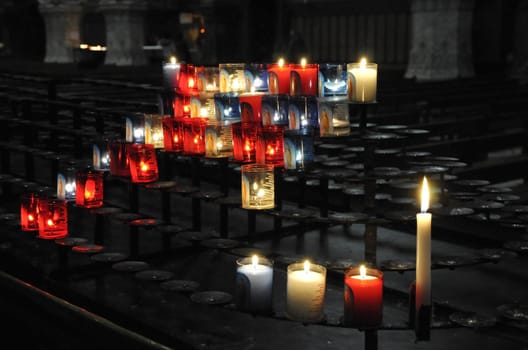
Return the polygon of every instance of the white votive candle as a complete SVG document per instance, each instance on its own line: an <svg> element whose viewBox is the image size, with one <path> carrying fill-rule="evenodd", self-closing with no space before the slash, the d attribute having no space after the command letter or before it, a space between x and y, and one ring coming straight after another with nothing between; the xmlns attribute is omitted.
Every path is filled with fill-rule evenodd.
<svg viewBox="0 0 528 350"><path fill-rule="evenodd" d="M237 260L237 275L236 298L237 307L242 310L256 312L267 312L271 311L272 305L273 275L273 271L272 262L268 259L254 255L255 256L242 258Z"/></svg>
<svg viewBox="0 0 528 350"><path fill-rule="evenodd" d="M305 322L316 322L321 321L324 315L323 310L326 285L326 267L315 264L310 264L307 260L303 263L294 263L289 265L287 271L287 297L286 312L288 317L294 320Z"/></svg>

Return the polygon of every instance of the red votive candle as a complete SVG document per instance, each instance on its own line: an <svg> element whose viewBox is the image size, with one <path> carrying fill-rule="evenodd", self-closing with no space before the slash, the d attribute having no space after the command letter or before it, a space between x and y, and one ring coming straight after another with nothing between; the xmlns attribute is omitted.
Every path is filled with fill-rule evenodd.
<svg viewBox="0 0 528 350"><path fill-rule="evenodd" d="M25 193L21 195L20 211L20 215L21 231L38 231L39 227L38 222L38 204L39 196L35 193Z"/></svg>
<svg viewBox="0 0 528 350"><path fill-rule="evenodd" d="M276 166L284 166L284 131L287 126L280 126L264 126L258 129L257 130L256 155L256 162L260 164L270 164Z"/></svg>
<svg viewBox="0 0 528 350"><path fill-rule="evenodd" d="M318 64L309 64L303 63L299 64L292 65L290 76L290 95L307 95L318 96Z"/></svg>
<svg viewBox="0 0 528 350"><path fill-rule="evenodd" d="M159 176L158 171L158 167L155 149L153 144L128 144L127 149L130 169L131 179L133 183L145 183L157 181Z"/></svg>
<svg viewBox="0 0 528 350"><path fill-rule="evenodd" d="M68 234L68 224L67 205L67 201L65 200L54 198L40 198L38 202L39 214L38 216L39 220L39 232L38 237L42 239L57 239L66 237Z"/></svg>
<svg viewBox="0 0 528 350"><path fill-rule="evenodd" d="M86 169L86 170L78 172L76 178L76 205L86 208L95 208L103 206L103 174L102 172Z"/></svg>
<svg viewBox="0 0 528 350"><path fill-rule="evenodd" d="M348 327L367 328L375 328L381 325L383 312L383 273L379 270L368 268L362 266L358 268L350 268L345 271L344 278L344 325Z"/></svg>
<svg viewBox="0 0 528 350"><path fill-rule="evenodd" d="M239 99L241 116L241 122L252 122L262 124L262 98L265 93L259 92L252 93L243 93L239 95Z"/></svg>
<svg viewBox="0 0 528 350"><path fill-rule="evenodd" d="M233 158L235 161L248 163L255 162L256 152L256 145L257 129L261 126L257 123L238 122L232 124L233 150Z"/></svg>
<svg viewBox="0 0 528 350"><path fill-rule="evenodd" d="M290 94L290 79L291 65L285 63L280 59L278 63L274 63L268 64L268 76L269 84L268 88L270 94Z"/></svg>
<svg viewBox="0 0 528 350"><path fill-rule="evenodd" d="M168 152L183 152L183 134L181 118L174 118L171 116L167 116L163 118L162 122L163 126L163 132L164 150Z"/></svg>
<svg viewBox="0 0 528 350"><path fill-rule="evenodd" d="M127 142L114 141L109 143L109 148L110 166L109 168L110 174L114 176L118 176L129 177L130 173L129 162L127 154Z"/></svg>
<svg viewBox="0 0 528 350"><path fill-rule="evenodd" d="M183 118L183 133L184 137L183 144L183 151L185 154L196 155L203 155L205 152L205 131L207 124L207 118Z"/></svg>

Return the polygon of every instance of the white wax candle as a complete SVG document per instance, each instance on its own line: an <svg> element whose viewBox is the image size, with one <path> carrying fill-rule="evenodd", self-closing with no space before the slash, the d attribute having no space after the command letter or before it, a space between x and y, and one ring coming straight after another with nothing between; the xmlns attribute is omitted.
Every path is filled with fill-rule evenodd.
<svg viewBox="0 0 528 350"><path fill-rule="evenodd" d="M308 322L316 322L321 320L323 316L323 307L325 294L326 272L326 268L319 265L314 265L310 266L306 270L305 264L297 263L288 266L287 287L287 305L286 310L288 317L299 321Z"/></svg>
<svg viewBox="0 0 528 350"><path fill-rule="evenodd" d="M420 307L426 305L431 305L431 228L432 214L425 212L428 210L429 202L429 192L426 178L424 177L422 189L422 198L421 213L416 214L417 226L416 261L416 311L418 312Z"/></svg>
<svg viewBox="0 0 528 350"><path fill-rule="evenodd" d="M237 268L238 279L239 283L238 288L244 290L238 290L239 295L243 294L245 298L243 308L253 311L271 310L273 278L273 268L268 264L264 264L247 259L243 259L241 263Z"/></svg>
<svg viewBox="0 0 528 350"><path fill-rule="evenodd" d="M181 63L177 62L176 57L171 57L169 62L165 62L163 65L163 75L165 87L173 88L177 88L177 83L179 79L180 71L181 67Z"/></svg>
<svg viewBox="0 0 528 350"><path fill-rule="evenodd" d="M348 71L349 89L349 99L354 102L361 102L363 103L376 101L377 79L377 64L373 63L369 63L367 64L365 59L362 59L360 63L356 63L348 64L347 71Z"/></svg>

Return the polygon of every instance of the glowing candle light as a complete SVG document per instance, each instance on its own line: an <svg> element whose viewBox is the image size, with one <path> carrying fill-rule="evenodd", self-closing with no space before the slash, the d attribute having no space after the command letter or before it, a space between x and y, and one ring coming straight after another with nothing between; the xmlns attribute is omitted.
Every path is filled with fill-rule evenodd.
<svg viewBox="0 0 528 350"><path fill-rule="evenodd" d="M417 225L416 260L416 296L415 300L416 320L417 326L424 317L431 318L431 227L432 215L426 211L429 209L429 190L426 177L424 177L421 192L421 212L416 215Z"/></svg>
<svg viewBox="0 0 528 350"><path fill-rule="evenodd" d="M344 294L344 322L345 326L364 328L373 328L379 326L382 321L383 291L383 273L378 270L367 268L363 265L358 268L350 268L345 271L344 284L345 289Z"/></svg>
<svg viewBox="0 0 528 350"><path fill-rule="evenodd" d="M92 208L101 207L103 204L103 172L99 171L95 171L89 168L77 172L76 177L77 188L76 195L76 205L86 208Z"/></svg>
<svg viewBox="0 0 528 350"><path fill-rule="evenodd" d="M56 239L66 237L68 234L68 225L67 202L64 200L53 198L42 198L38 200L39 216L38 214L39 222L39 232L38 237L42 239Z"/></svg>
<svg viewBox="0 0 528 350"><path fill-rule="evenodd" d="M347 65L348 77L348 94L350 101L362 103L371 103L376 101L377 77L377 63L367 63L366 58L362 58L359 63L350 63Z"/></svg>
<svg viewBox="0 0 528 350"><path fill-rule="evenodd" d="M306 58L302 58L300 64L296 65L293 65L290 74L290 95L312 95L314 96L318 94L318 64L308 64Z"/></svg>
<svg viewBox="0 0 528 350"><path fill-rule="evenodd" d="M39 229L38 224L38 201L39 199L37 193L25 193L21 195L20 211L20 215L21 231L36 231Z"/></svg>
<svg viewBox="0 0 528 350"><path fill-rule="evenodd" d="M273 63L268 65L269 92L272 94L290 94L290 78L291 66L290 64L286 64L284 59L280 58L277 63Z"/></svg>
<svg viewBox="0 0 528 350"><path fill-rule="evenodd" d="M287 291L286 312L289 318L304 322L319 322L324 316L323 312L326 284L326 269L323 265L312 264L307 260L303 263L296 263L288 265L287 274Z"/></svg>
<svg viewBox="0 0 528 350"><path fill-rule="evenodd" d="M254 255L251 257L246 257L237 260L237 278L236 301L237 307L245 311L260 312L271 312L272 304L273 269L271 260Z"/></svg>

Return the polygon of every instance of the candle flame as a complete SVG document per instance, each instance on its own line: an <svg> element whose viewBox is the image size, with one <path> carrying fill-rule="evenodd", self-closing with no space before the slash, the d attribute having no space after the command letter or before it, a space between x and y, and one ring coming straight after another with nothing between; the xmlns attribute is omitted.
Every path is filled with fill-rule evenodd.
<svg viewBox="0 0 528 350"><path fill-rule="evenodd" d="M170 63L172 64L176 64L177 60L175 56L171 56L170 59Z"/></svg>
<svg viewBox="0 0 528 350"><path fill-rule="evenodd" d="M279 67L283 67L285 62L284 58L280 58L278 61L278 63Z"/></svg>
<svg viewBox="0 0 528 350"><path fill-rule="evenodd" d="M361 57L360 64L360 68L362 69L366 68L366 64L367 62L365 57L363 57L362 59Z"/></svg>
<svg viewBox="0 0 528 350"><path fill-rule="evenodd" d="M307 63L307 59L303 57L300 62L303 69L305 67Z"/></svg>
<svg viewBox="0 0 528 350"><path fill-rule="evenodd" d="M429 207L429 192L428 183L426 178L424 175L423 182L421 192L421 212L423 213L427 212L427 211Z"/></svg>
<svg viewBox="0 0 528 350"><path fill-rule="evenodd" d="M257 255L253 255L252 258L252 262L253 268L255 268L256 270L258 263L258 257Z"/></svg>
<svg viewBox="0 0 528 350"><path fill-rule="evenodd" d="M305 260L304 265L304 269L305 273L309 273L310 269L310 262L307 260Z"/></svg>
<svg viewBox="0 0 528 350"><path fill-rule="evenodd" d="M360 265L359 271L360 273L360 277L361 279L365 279L366 275L366 269L365 265Z"/></svg>
<svg viewBox="0 0 528 350"><path fill-rule="evenodd" d="M47 221L47 225L50 226L54 226L54 223L52 219L48 219Z"/></svg>
<svg viewBox="0 0 528 350"><path fill-rule="evenodd" d="M35 220L34 216L32 214L28 214L28 221L32 222L33 221Z"/></svg>

